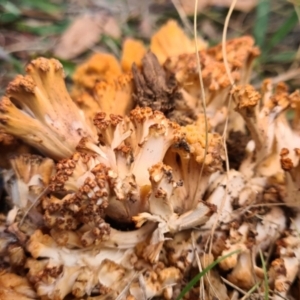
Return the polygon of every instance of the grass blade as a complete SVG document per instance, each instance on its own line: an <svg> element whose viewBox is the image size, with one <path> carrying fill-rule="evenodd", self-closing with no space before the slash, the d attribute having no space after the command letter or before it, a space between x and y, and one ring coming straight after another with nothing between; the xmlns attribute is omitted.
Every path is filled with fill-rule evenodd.
<svg viewBox="0 0 300 300"><path fill-rule="evenodd" d="M16 20L21 16L21 12L17 6L10 2L7 2L3 4L0 4L0 11L2 11L2 13L0 15L0 22L1 26L3 24L12 22Z"/></svg>
<svg viewBox="0 0 300 300"><path fill-rule="evenodd" d="M296 4L298 5L295 5L295 11L296 11L299 22L300 22L300 4Z"/></svg>
<svg viewBox="0 0 300 300"><path fill-rule="evenodd" d="M58 13L63 9L65 4L63 3L57 4L50 1L45 1L27 0L23 0L22 4L24 7L28 7L42 11L49 14L54 14Z"/></svg>
<svg viewBox="0 0 300 300"><path fill-rule="evenodd" d="M294 4L295 10L297 14L299 21L300 23L300 0L287 0L290 2Z"/></svg>
<svg viewBox="0 0 300 300"><path fill-rule="evenodd" d="M1 27L2 25L16 21L18 18L19 20L19 16L11 13L4 13L0 15L0 23Z"/></svg>
<svg viewBox="0 0 300 300"><path fill-rule="evenodd" d="M290 31L296 26L298 22L298 18L297 14L295 10L293 10L291 14L287 19L280 27L278 31L270 38L270 40L264 50L264 54L265 54L269 51L287 36Z"/></svg>
<svg viewBox="0 0 300 300"><path fill-rule="evenodd" d="M4 11L5 12L10 13L16 15L21 15L21 11L20 10L16 5L11 2L7 2L5 3L0 5Z"/></svg>
<svg viewBox="0 0 300 300"><path fill-rule="evenodd" d="M71 77L74 72L76 68L76 64L73 62L66 60L59 59L63 66L66 76L67 77Z"/></svg>
<svg viewBox="0 0 300 300"><path fill-rule="evenodd" d="M236 250L236 251L231 252L228 254L221 257L216 260L211 264L204 269L203 270L203 271L197 274L186 286L181 292L177 298L176 300L180 300L183 299L183 298L187 292L189 292L198 281L220 262L234 254L236 254L240 252L240 250Z"/></svg>
<svg viewBox="0 0 300 300"><path fill-rule="evenodd" d="M267 55L264 59L263 61L263 59L260 61L271 63L269 62L280 63L289 63L293 61L294 61L295 57L296 57L297 51L287 51L285 52L280 53L276 54L273 54L268 57Z"/></svg>
<svg viewBox="0 0 300 300"><path fill-rule="evenodd" d="M27 32L38 35L45 36L60 34L65 31L69 24L69 20L64 20L60 22L58 22L55 24L48 25L32 26L29 25L24 22L20 21L21 22L16 23L16 29L21 32Z"/></svg>
<svg viewBox="0 0 300 300"><path fill-rule="evenodd" d="M259 287L259 283L256 283L245 295L240 299L243 300L249 299L249 296Z"/></svg>
<svg viewBox="0 0 300 300"><path fill-rule="evenodd" d="M268 0L259 0L256 11L256 19L253 32L257 45L262 48L264 44L268 25L270 9L270 1Z"/></svg>
<svg viewBox="0 0 300 300"><path fill-rule="evenodd" d="M269 300L269 290L268 277L266 265L261 249L260 252L260 258L262 263L262 267L264 275L264 285L265 289L264 294L264 300Z"/></svg>

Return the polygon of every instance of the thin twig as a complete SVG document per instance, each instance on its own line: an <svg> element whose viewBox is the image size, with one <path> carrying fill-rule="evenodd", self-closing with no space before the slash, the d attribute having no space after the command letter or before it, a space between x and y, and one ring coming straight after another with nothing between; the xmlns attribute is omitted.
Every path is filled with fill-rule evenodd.
<svg viewBox="0 0 300 300"><path fill-rule="evenodd" d="M205 93L201 67L198 43L197 32L197 14L198 0L195 1L194 14L194 30L195 50L197 62L197 70L199 74L199 83L200 85L203 110L205 127L205 146L204 157L199 176L199 181L200 183L201 179L204 169L206 156L207 156L208 148L208 123L207 116L206 101L206 97Z"/></svg>
<svg viewBox="0 0 300 300"><path fill-rule="evenodd" d="M21 220L18 225L19 229L21 227L26 217L32 208L38 203L41 198L49 192L49 186L47 186L40 194L40 195L36 197L29 207L25 212Z"/></svg>
<svg viewBox="0 0 300 300"><path fill-rule="evenodd" d="M142 273L140 272L135 272L129 280L128 282L120 293L116 299L116 300L120 300L123 299L125 294L128 290L133 281Z"/></svg>
<svg viewBox="0 0 300 300"><path fill-rule="evenodd" d="M244 295L246 295L246 292L240 288L229 281L223 277L221 276L222 281L239 292Z"/></svg>
<svg viewBox="0 0 300 300"><path fill-rule="evenodd" d="M228 193L229 171L230 169L227 149L226 140L226 134L228 125L229 115L229 109L231 105L231 101L232 99L230 94L230 96L228 106L228 113L225 124L223 135L223 144L225 152L226 161L226 167L227 181L225 194L222 200L220 207L217 212L217 217L212 227L210 236L209 247L209 253L211 253L214 233L218 223L218 221L224 206L225 205L226 197ZM228 25L233 11L235 6L237 2L237 0L233 0L231 4L225 20L225 22L223 30L222 41L222 50L223 60L226 72L231 84L231 86L234 86L234 81L231 74L228 62L226 49L226 45Z"/></svg>
<svg viewBox="0 0 300 300"><path fill-rule="evenodd" d="M259 284L258 282L257 284L256 284L243 296L241 300L245 300L248 299L248 298L255 290L256 289L258 288Z"/></svg>
<svg viewBox="0 0 300 300"><path fill-rule="evenodd" d="M42 45L42 40L38 40L40 41L30 42L18 42L11 45L5 47L4 51L9 54L16 53L14 52L29 51L27 52L34 51L45 51L51 48L55 45L55 42L53 42L46 44Z"/></svg>
<svg viewBox="0 0 300 300"><path fill-rule="evenodd" d="M193 32L193 30L189 20L188 19L184 10L181 4L178 0L172 0L172 2L182 22L184 26L189 32L191 35Z"/></svg>
<svg viewBox="0 0 300 300"><path fill-rule="evenodd" d="M296 68L296 69L289 70L288 72L280 74L278 76L271 78L272 83L275 85L279 83L279 82L283 82L296 78L300 77L300 68ZM262 84L261 82L258 83L253 85L256 89L260 88Z"/></svg>

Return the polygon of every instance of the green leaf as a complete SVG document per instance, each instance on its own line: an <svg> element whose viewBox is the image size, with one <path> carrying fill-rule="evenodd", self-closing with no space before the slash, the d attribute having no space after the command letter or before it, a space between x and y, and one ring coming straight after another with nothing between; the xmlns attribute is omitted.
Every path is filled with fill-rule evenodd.
<svg viewBox="0 0 300 300"><path fill-rule="evenodd" d="M3 13L1 14L0 15L0 25L3 24L10 23L16 21L18 18L19 20L19 15L18 15L11 13Z"/></svg>
<svg viewBox="0 0 300 300"><path fill-rule="evenodd" d="M292 29L296 26L298 22L298 18L297 14L295 10L293 10L291 14L286 20L280 27L278 31L271 37L267 45L264 49L264 54L266 54L268 52L281 41L285 38Z"/></svg>
<svg viewBox="0 0 300 300"><path fill-rule="evenodd" d="M8 61L10 65L14 67L15 72L22 74L24 69L24 66L22 62L16 58L15 58L11 55L7 53L5 53L6 62L7 61Z"/></svg>
<svg viewBox="0 0 300 300"><path fill-rule="evenodd" d="M287 0L295 5L294 6L294 7L298 17L299 23L300 21L300 0Z"/></svg>
<svg viewBox="0 0 300 300"><path fill-rule="evenodd" d="M60 34L65 31L68 25L69 25L69 21L67 20L65 20L63 21L53 25L32 26L29 25L24 22L18 22L16 25L16 29L22 32L27 32L32 33L38 35L51 35Z"/></svg>
<svg viewBox="0 0 300 300"><path fill-rule="evenodd" d="M295 111L293 110L289 110L288 112L287 110L286 117L288 121L293 121L295 116ZM300 235L299 232L298 234Z"/></svg>
<svg viewBox="0 0 300 300"><path fill-rule="evenodd" d="M65 73L67 77L71 77L74 72L76 68L76 64L73 62L65 60L59 59L63 66Z"/></svg>
<svg viewBox="0 0 300 300"><path fill-rule="evenodd" d="M63 10L64 6L61 2L61 4L55 4L49 1L29 0L22 0L22 5L23 7L27 7L34 8L49 14L54 14L58 13Z"/></svg>
<svg viewBox="0 0 300 300"><path fill-rule="evenodd" d="M20 10L16 5L9 1L7 1L3 4L1 4L2 9L3 7L4 12L10 13L19 16L17 15L21 15L21 11Z"/></svg>
<svg viewBox="0 0 300 300"><path fill-rule="evenodd" d="M287 51L285 52L284 52L276 54L270 54L270 55L263 58L262 61L262 62L267 63L265 62L271 63L269 62L279 63L277 62L284 63L288 63L294 61L297 53L296 51Z"/></svg>
<svg viewBox="0 0 300 300"><path fill-rule="evenodd" d="M228 254L219 258L212 263L201 272L194 277L181 292L179 296L178 296L176 300L182 300L186 293L190 291L197 282L213 268L222 261L227 258L234 254L236 254L240 252L240 250L236 250L236 251L231 252Z"/></svg>
<svg viewBox="0 0 300 300"><path fill-rule="evenodd" d="M10 61L14 68L17 73L22 74L24 71L24 64L19 60L15 58L11 57Z"/></svg>
<svg viewBox="0 0 300 300"><path fill-rule="evenodd" d="M262 48L264 44L268 25L270 9L270 0L259 0L256 11L256 19L254 25L253 34L255 38L257 45Z"/></svg>
<svg viewBox="0 0 300 300"><path fill-rule="evenodd" d="M16 20L21 16L21 12L16 5L8 1L3 4L0 5L0 7L3 11L4 12L0 14L0 24L3 24L12 22Z"/></svg>
<svg viewBox="0 0 300 300"><path fill-rule="evenodd" d="M101 37L101 43L105 44L107 48L109 48L112 53L118 57L120 56L121 46L121 42L118 40L111 37L107 35L103 34Z"/></svg>

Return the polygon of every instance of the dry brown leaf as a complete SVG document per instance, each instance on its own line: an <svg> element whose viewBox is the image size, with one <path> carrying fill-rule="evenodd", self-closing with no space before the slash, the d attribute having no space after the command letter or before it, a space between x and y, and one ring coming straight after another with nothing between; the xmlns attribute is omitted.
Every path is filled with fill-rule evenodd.
<svg viewBox="0 0 300 300"><path fill-rule="evenodd" d="M170 0L162 1L154 0L154 3L159 4L161 4L171 2L176 2L177 6L181 8L185 14L189 15L193 15L194 13L195 4L195 0ZM211 6L229 7L231 5L232 1L233 0L200 0L202 1L198 1L198 5L197 10L199 12L203 11L206 7ZM235 6L235 10L243 11L244 12L248 12L252 9L257 5L257 0L243 0L241 1L237 1L236 5Z"/></svg>
<svg viewBox="0 0 300 300"><path fill-rule="evenodd" d="M244 12L248 12L254 8L257 4L258 1L256 0L245 0L241 1L237 1L236 5L235 6L235 10L243 11ZM209 5L214 6L230 7L232 0L211 0Z"/></svg>
<svg viewBox="0 0 300 300"><path fill-rule="evenodd" d="M106 11L100 11L96 13L82 15L76 18L69 27L64 33L61 38L54 50L54 55L62 59L71 59L77 56L93 46L98 42L101 37L103 33L116 37L120 37L120 29L118 28L116 23L110 15L108 15Z"/></svg>
<svg viewBox="0 0 300 300"><path fill-rule="evenodd" d="M103 32L107 35L111 36L113 38L117 39L121 37L121 31L119 25L115 19L111 16L109 16L106 20L105 24L103 28Z"/></svg>

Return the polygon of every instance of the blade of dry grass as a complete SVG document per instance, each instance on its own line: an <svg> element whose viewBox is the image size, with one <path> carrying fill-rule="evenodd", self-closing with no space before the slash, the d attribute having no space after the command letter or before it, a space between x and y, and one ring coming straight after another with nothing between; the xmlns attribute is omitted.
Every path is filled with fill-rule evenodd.
<svg viewBox="0 0 300 300"><path fill-rule="evenodd" d="M223 59L227 75L230 81L232 87L233 85L234 87L234 81L232 77L228 63L227 56L226 48L227 32L230 19L235 6L237 2L237 0L233 0L227 14L223 30L222 41L222 51ZM225 204L227 193L228 195L228 185L226 185L226 190L219 209L218 208L217 216L216 220L213 225L210 236L209 249L209 253L211 253L212 249L212 244L214 232L215 232L219 217L222 211ZM226 168L227 178L229 178L229 170L230 170L228 154L227 149L226 138L226 134L228 126L229 114L228 115L225 124L224 128L223 137L223 144L225 152L225 158ZM231 97L230 95L228 106L228 112L231 105Z"/></svg>
<svg viewBox="0 0 300 300"><path fill-rule="evenodd" d="M201 178L203 173L205 162L206 157L208 149L208 124L206 106L206 97L204 89L204 85L203 80L201 66L200 61L200 57L198 49L199 49L198 45L197 30L197 16L198 0L195 1L194 20L194 32L195 48L195 52L197 60L197 68L199 75L199 81L201 92L201 97L203 109L205 125L205 146L204 159L202 164L200 173L199 177L201 181Z"/></svg>

